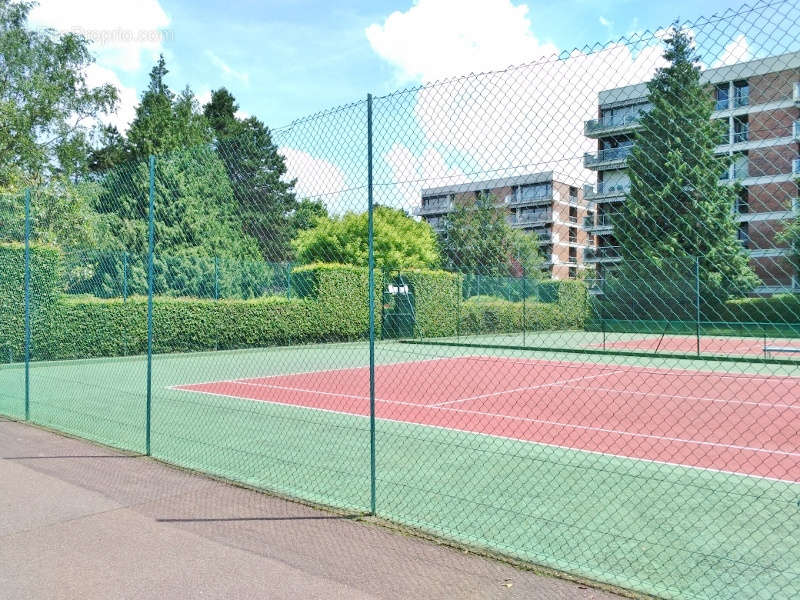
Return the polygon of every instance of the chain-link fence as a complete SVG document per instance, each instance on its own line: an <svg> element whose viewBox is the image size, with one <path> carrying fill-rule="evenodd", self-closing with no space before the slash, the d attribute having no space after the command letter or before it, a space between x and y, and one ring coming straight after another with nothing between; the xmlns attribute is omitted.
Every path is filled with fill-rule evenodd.
<svg viewBox="0 0 800 600"><path fill-rule="evenodd" d="M794 2L769 2L503 71L446 80L326 111L271 132L264 130L158 156L143 156L115 169L0 196L0 413L292 497L378 516L461 544L656 596L674 598L793 598L800 594L798 507L800 463L800 299L797 268L800 249L800 14Z"/></svg>

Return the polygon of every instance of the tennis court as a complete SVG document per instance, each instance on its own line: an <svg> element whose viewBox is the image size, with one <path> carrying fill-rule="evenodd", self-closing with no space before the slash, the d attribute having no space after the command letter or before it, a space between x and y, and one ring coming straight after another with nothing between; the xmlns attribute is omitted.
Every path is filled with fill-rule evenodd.
<svg viewBox="0 0 800 600"><path fill-rule="evenodd" d="M376 414L383 419L641 459L793 481L800 479L800 433L792 429L800 408L800 378L739 376L699 371L683 372L663 369L481 356L477 355L381 365L376 368ZM365 367L218 381L178 386L173 389L216 396L290 405L318 410L365 416L369 414L369 368Z"/></svg>
<svg viewBox="0 0 800 600"><path fill-rule="evenodd" d="M568 572L667 597L719 596L736 590L743 596L787 598L800 556L796 524L800 494L796 430L800 379L794 366L662 359L656 369L651 359L630 356L567 354L557 361L550 352L383 342L376 345L375 406L376 507L378 516L453 540ZM357 512L370 510L369 351L365 342L153 355L151 454L159 459L267 490ZM145 450L146 356L31 362L30 417L33 422L126 449ZM24 403L24 365L0 367L0 413L21 416Z"/></svg>

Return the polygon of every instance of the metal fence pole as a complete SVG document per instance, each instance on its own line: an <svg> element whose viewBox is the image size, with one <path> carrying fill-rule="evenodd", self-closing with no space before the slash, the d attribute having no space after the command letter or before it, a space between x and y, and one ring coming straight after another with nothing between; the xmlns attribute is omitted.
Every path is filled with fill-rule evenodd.
<svg viewBox="0 0 800 600"><path fill-rule="evenodd" d="M128 254L125 250L123 253L123 302L125 303L127 299L127 282L128 276L127 278L128 264Z"/></svg>
<svg viewBox="0 0 800 600"><path fill-rule="evenodd" d="M368 254L369 276L369 339L370 407L370 515L376 515L376 462L375 439L375 292L374 269L374 234L373 211L373 141L372 118L372 94L367 94L367 163L368 186Z"/></svg>
<svg viewBox="0 0 800 600"><path fill-rule="evenodd" d="M216 255L214 258L214 297L215 301L219 299L219 259Z"/></svg>
<svg viewBox="0 0 800 600"><path fill-rule="evenodd" d="M146 393L146 423L145 454L149 456L151 452L151 417L152 395L152 359L153 337L153 306L154 284L154 208L155 184L154 180L155 166L155 156L149 155L149 204L148 219L149 223L148 232L148 293L147 316L147 370Z"/></svg>
<svg viewBox="0 0 800 600"><path fill-rule="evenodd" d="M26 187L25 194L25 213L24 236L24 350L25 372L25 401L24 412L26 421L30 420L30 365L31 343L31 318L30 293L31 279L30 256L30 239L31 229L30 208L31 200L30 189Z"/></svg>
<svg viewBox="0 0 800 600"><path fill-rule="evenodd" d="M526 307L527 299L526 301L527 293L526 275L523 270L522 283L522 319L523 341L523 346L526 346Z"/></svg>
<svg viewBox="0 0 800 600"><path fill-rule="evenodd" d="M699 263L699 257L695 257L695 301L696 335L697 356L700 356L700 324L701 320L700 295L700 286Z"/></svg>

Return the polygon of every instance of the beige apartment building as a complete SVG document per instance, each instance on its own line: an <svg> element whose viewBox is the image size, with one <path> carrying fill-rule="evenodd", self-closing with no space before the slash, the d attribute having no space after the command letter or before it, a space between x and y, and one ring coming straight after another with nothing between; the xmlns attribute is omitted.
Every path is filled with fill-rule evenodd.
<svg viewBox="0 0 800 600"><path fill-rule="evenodd" d="M717 152L734 156L733 166L720 177L720 185L741 184L741 193L732 209L739 228L739 240L750 256L752 266L762 283L755 293L766 294L800 290L797 273L790 258L791 249L778 238L787 221L798 216L798 181L800 170L800 51L706 70L701 75L702 81L710 85L714 95L715 109L712 117L725 123L725 132L717 147ZM583 123L586 137L597 140L597 152L584 155L584 166L597 172L596 186L585 186L584 193L589 212L582 224L590 239L584 253L584 262L596 270L596 289L600 289L604 276L621 260L613 229L613 216L630 187L626 165L641 114L649 109L646 85L638 84L599 92L598 118Z"/></svg>
<svg viewBox="0 0 800 600"><path fill-rule="evenodd" d="M581 188L568 184L568 178L549 171L499 179L426 189L422 190L422 204L414 210L414 214L426 220L438 234L443 234L448 215L458 203L472 203L482 193L490 194L501 208L507 212L507 221L511 226L536 235L545 260L543 267L546 276L556 279L576 278L584 267L583 256L588 237L580 225L586 215L586 208Z"/></svg>

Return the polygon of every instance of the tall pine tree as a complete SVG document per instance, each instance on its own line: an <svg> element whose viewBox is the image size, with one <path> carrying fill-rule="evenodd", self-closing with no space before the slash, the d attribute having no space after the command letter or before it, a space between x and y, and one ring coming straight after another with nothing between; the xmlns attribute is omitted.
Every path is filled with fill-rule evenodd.
<svg viewBox="0 0 800 600"><path fill-rule="evenodd" d="M277 262L290 260L292 256L291 241L298 231L292 218L299 207L294 191L294 181L285 179L287 171L284 158L280 155L269 130L260 120L254 117L243 119L237 118L238 106L233 96L224 88L213 91L211 100L204 108L204 114L213 129L217 151L226 168L245 233L257 239L264 260Z"/></svg>
<svg viewBox="0 0 800 600"><path fill-rule="evenodd" d="M678 287L687 286L685 300L694 299L694 261L699 259L699 273L705 303L709 305L751 290L758 281L748 265L748 259L737 239L737 228L731 211L737 193L732 186L720 185L720 176L730 164L730 157L714 155L719 135L719 124L712 121L713 102L708 87L701 84L698 60L689 35L677 30L666 41L664 57L669 63L647 84L652 110L642 115L628 163L631 189L614 221L614 230L623 258L619 277L644 287L657 280L685 278L685 282L676 281Z"/></svg>

